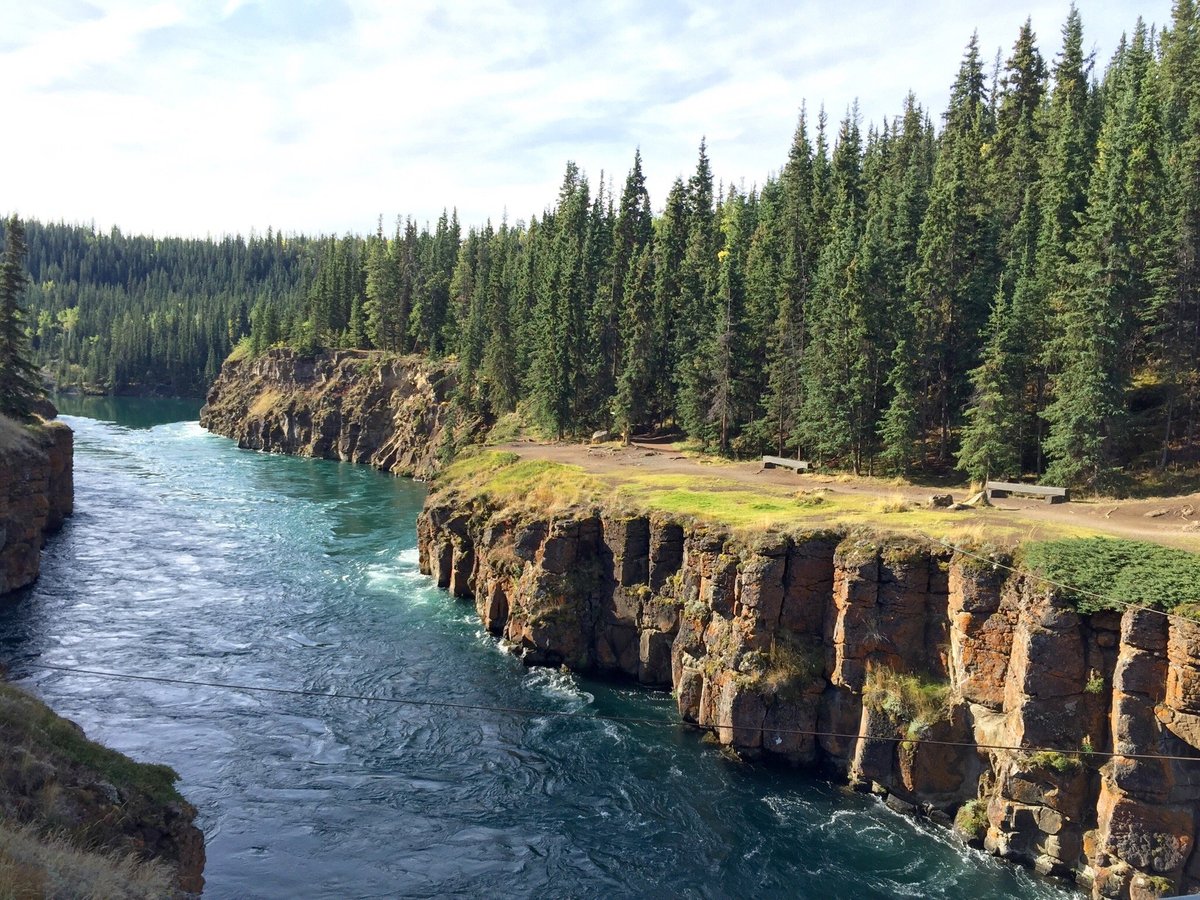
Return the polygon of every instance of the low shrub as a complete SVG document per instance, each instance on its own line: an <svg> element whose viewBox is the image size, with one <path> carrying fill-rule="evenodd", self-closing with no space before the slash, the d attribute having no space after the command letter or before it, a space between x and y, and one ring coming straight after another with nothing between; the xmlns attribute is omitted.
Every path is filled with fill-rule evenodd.
<svg viewBox="0 0 1200 900"><path fill-rule="evenodd" d="M909 723L908 736L914 738L918 737L934 724L947 718L949 713L950 686L946 683L933 681L914 674L899 673L887 667L879 666L868 671L862 692L864 704L870 708L886 712L894 721Z"/></svg>
<svg viewBox="0 0 1200 900"><path fill-rule="evenodd" d="M972 839L980 840L986 835L989 825L986 802L981 799L973 799L963 804L957 812L954 820L955 826L961 833Z"/></svg>
<svg viewBox="0 0 1200 900"><path fill-rule="evenodd" d="M1023 547L1020 562L1027 571L1061 584L1102 595L1106 599L1070 590L1063 593L1080 612L1087 613L1105 609L1121 610L1128 603L1170 611L1187 612L1190 605L1200 601L1200 555L1147 542L1091 537L1029 543Z"/></svg>
<svg viewBox="0 0 1200 900"><path fill-rule="evenodd" d="M1028 760L1029 764L1036 768L1051 769L1061 774L1077 771L1082 768L1082 761L1078 755L1046 750L1033 753Z"/></svg>

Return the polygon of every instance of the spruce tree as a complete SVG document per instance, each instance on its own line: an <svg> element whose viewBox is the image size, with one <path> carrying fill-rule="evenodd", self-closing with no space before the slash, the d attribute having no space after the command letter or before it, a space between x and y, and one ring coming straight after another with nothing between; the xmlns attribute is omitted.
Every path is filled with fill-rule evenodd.
<svg viewBox="0 0 1200 900"><path fill-rule="evenodd" d="M997 477L1012 477L1020 474L1020 446L1013 438L1017 430L1019 399L1013 383L1015 379L1012 341L1013 317L1001 285L986 330L988 337L980 365L969 374L973 392L961 436L961 445L957 455L958 467L973 479L982 483Z"/></svg>
<svg viewBox="0 0 1200 900"><path fill-rule="evenodd" d="M678 389L675 403L680 422L689 435L708 443L713 438L709 413L713 388L708 354L712 349L714 324L716 320L717 254L721 248L715 208L713 178L705 143L702 139L696 170L688 182L687 199L687 241L679 277L680 296L674 335L674 356Z"/></svg>
<svg viewBox="0 0 1200 900"><path fill-rule="evenodd" d="M803 444L823 461L841 461L860 472L873 424L869 419L869 375L866 363L868 328L863 301L865 292L861 252L864 222L864 197L862 179L862 143L855 109L844 117L833 156L831 180L833 195L829 238L822 251L814 291L811 339L806 349L805 376L805 404L800 436Z"/></svg>
<svg viewBox="0 0 1200 900"><path fill-rule="evenodd" d="M1155 104L1153 58L1147 30L1140 20L1132 42L1121 47L1108 74L1106 113L1099 140L1105 151L1097 156L1089 184L1087 209L1073 250L1077 260L1057 320L1058 336L1052 349L1059 366L1052 382L1054 398L1044 414L1050 426L1045 448L1049 463L1045 477L1048 482L1100 486L1112 480L1127 433L1127 414L1124 394L1138 356L1136 316L1159 303L1164 289L1162 191Z"/></svg>
<svg viewBox="0 0 1200 900"><path fill-rule="evenodd" d="M769 445L781 456L788 445L793 445L803 401L803 369L810 295L819 252L818 229L814 207L815 177L813 148L808 136L806 113L802 108L787 161L781 175L782 209L777 217L765 215L762 234L755 247L755 259L769 268L758 277L770 279L777 268L776 309L766 343L766 391L763 399L764 427L770 434Z"/></svg>
<svg viewBox="0 0 1200 900"><path fill-rule="evenodd" d="M5 247L0 263L0 414L21 420L30 416L35 402L43 393L36 369L30 359L28 341L25 331L24 319L25 315L22 303L28 281L25 269L26 246L24 225L14 213L4 224Z"/></svg>
<svg viewBox="0 0 1200 900"><path fill-rule="evenodd" d="M1194 0L1175 0L1172 25L1162 36L1163 121L1165 157L1167 235L1163 241L1168 253L1169 282L1153 320L1154 340L1166 394L1162 417L1159 468L1165 467L1171 458L1172 447L1178 445L1185 454L1197 445L1197 419L1200 414L1200 17Z"/></svg>
<svg viewBox="0 0 1200 900"><path fill-rule="evenodd" d="M688 244L688 215L687 190L682 180L677 178L668 194L664 211L655 224L655 236L652 244L654 281L654 365L657 375L652 410L655 419L660 425L676 415L675 403L679 388L678 375L682 365L680 353L689 349L680 338L682 297L681 271Z"/></svg>
<svg viewBox="0 0 1200 900"><path fill-rule="evenodd" d="M952 431L968 392L966 373L974 367L978 334L985 322L993 290L995 268L993 223L990 217L982 168L983 148L992 135L992 124L977 36L973 34L954 84L929 194L929 204L921 228L918 250L920 261L911 278L909 290L916 318L913 349L922 366L922 380L926 386L923 429L937 433L939 461L949 460Z"/></svg>
<svg viewBox="0 0 1200 900"><path fill-rule="evenodd" d="M622 292L624 311L622 330L624 337L624 355L612 405L612 415L615 428L621 433L624 443L628 444L633 429L648 419L654 374L654 336L653 257L647 244L642 247L638 257L631 262Z"/></svg>

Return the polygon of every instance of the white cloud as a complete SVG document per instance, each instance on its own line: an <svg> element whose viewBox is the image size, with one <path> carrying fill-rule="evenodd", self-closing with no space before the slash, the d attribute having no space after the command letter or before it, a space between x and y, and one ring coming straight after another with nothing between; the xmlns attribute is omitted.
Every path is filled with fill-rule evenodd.
<svg viewBox="0 0 1200 900"><path fill-rule="evenodd" d="M758 184L784 161L800 103L825 104L833 124L857 96L865 123L898 113L910 87L937 118L970 33L977 26L985 56L1010 48L1027 11L998 4L815 3L657 3L648 10L621 0L579 7L542 0L338 4L308 0L179 0L148 5L130 0L56 0L35 5L0 0L6 23L0 54L6 121L21 123L0 170L0 208L39 218L115 223L128 230L197 234L258 230L369 231L379 213L434 220L443 206L457 205L464 223L528 218L553 201L566 159L574 159L592 176L621 184L636 145L640 144L655 202L660 205L674 176L690 172L702 134L719 178ZM1098 47L1101 66L1136 16L1119 3L1082 7L1087 40ZM1067 3L1037 2L1028 9L1045 56L1056 52ZM1160 23L1169 18L1169 0L1151 0L1141 14Z"/></svg>

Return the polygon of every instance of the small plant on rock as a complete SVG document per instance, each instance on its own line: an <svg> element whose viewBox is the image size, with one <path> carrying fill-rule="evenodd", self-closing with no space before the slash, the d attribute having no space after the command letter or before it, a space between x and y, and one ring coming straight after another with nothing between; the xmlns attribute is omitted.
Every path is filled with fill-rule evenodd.
<svg viewBox="0 0 1200 900"><path fill-rule="evenodd" d="M955 827L970 840L982 840L986 834L989 826L987 815L987 805L985 801L977 798L966 802L959 809L955 817Z"/></svg>
<svg viewBox="0 0 1200 900"><path fill-rule="evenodd" d="M1069 754L1057 751L1044 750L1036 752L1029 757L1029 763L1036 768L1050 769L1062 774L1076 771L1082 768L1082 762L1079 756L1075 754Z"/></svg>

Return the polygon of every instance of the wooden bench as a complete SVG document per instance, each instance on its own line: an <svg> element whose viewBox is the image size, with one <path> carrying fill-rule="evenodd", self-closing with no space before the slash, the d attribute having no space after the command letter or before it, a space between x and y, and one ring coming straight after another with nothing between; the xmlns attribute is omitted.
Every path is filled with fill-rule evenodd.
<svg viewBox="0 0 1200 900"><path fill-rule="evenodd" d="M784 467L793 469L798 473L807 472L810 467L810 462L802 460L796 460L773 456L764 455L762 458L762 465L763 469L769 469L777 467Z"/></svg>
<svg viewBox="0 0 1200 900"><path fill-rule="evenodd" d="M1020 483L998 482L990 481L985 484L988 499L1006 497L1010 494L1022 494L1041 498L1052 504L1070 501L1068 489L1059 487L1024 484Z"/></svg>

